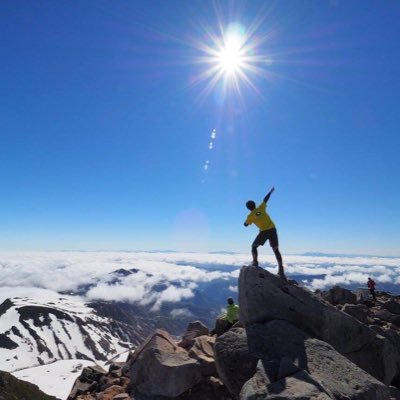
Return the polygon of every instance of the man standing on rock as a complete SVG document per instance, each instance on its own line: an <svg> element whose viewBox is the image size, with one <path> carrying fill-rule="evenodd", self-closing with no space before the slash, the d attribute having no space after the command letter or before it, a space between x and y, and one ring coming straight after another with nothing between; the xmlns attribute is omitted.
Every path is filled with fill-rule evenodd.
<svg viewBox="0 0 400 400"><path fill-rule="evenodd" d="M252 253L253 261L252 266L258 266L258 253L257 249L259 245L263 246L268 239L270 244L270 245L273 250L279 266L279 275L282 279L286 280L284 272L282 257L279 250L279 245L277 231L275 225L266 211L266 205L272 193L275 190L273 186L264 198L262 203L257 207L254 201L252 200L247 201L246 206L250 211L244 224L246 227L253 223L260 229L259 233L252 244Z"/></svg>

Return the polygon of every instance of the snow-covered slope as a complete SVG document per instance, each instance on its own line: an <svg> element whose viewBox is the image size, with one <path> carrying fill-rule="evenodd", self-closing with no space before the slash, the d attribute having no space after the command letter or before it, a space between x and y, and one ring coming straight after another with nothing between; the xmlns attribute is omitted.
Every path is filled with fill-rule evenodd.
<svg viewBox="0 0 400 400"><path fill-rule="evenodd" d="M63 400L67 398L76 379L81 373L83 368L87 366L93 365L94 362L82 360L61 360L48 365L39 366L13 372L12 374L19 379L36 384L44 393L51 395Z"/></svg>
<svg viewBox="0 0 400 400"><path fill-rule="evenodd" d="M153 328L142 321L136 324L129 320L129 324L122 322L122 317L118 320L102 316L95 308L76 299L63 297L39 300L25 297L8 299L0 305L0 369L9 372L45 364L64 359L78 359L94 361L105 361L133 347L141 341ZM115 305L110 304L111 309L115 314ZM107 308L107 304L102 304L102 308Z"/></svg>

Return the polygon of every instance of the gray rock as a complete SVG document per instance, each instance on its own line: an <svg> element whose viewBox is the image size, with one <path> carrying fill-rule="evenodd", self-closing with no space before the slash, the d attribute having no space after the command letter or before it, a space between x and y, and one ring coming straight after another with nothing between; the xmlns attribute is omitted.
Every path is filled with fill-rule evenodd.
<svg viewBox="0 0 400 400"><path fill-rule="evenodd" d="M310 292L297 286L287 284L279 278L260 268L250 267L243 267L240 272L239 287L240 321L246 325L256 322L265 322L278 319L289 321L297 327L330 344L339 352L376 378L389 385L398 372L398 365L400 365L400 353L385 337L378 335L370 328L349 315L326 303Z"/></svg>
<svg viewBox="0 0 400 400"><path fill-rule="evenodd" d="M393 386L389 386L390 393L391 397L391 400L400 400L400 390Z"/></svg>
<svg viewBox="0 0 400 400"><path fill-rule="evenodd" d="M99 366L95 365L93 366L89 366L84 368L80 376L76 379L67 400L75 400L78 396L94 390L100 385L101 380L105 378L107 372Z"/></svg>
<svg viewBox="0 0 400 400"><path fill-rule="evenodd" d="M203 376L216 376L216 369L214 357L214 349L215 339L214 337L206 336L204 335L196 338L193 345L189 351L189 356L195 359L200 363L201 371Z"/></svg>
<svg viewBox="0 0 400 400"><path fill-rule="evenodd" d="M312 385L318 384L317 389L324 393L332 398L342 399L373 400L390 400L389 388L358 367L336 351L332 346L320 340L312 338L288 322L275 320L264 324L249 324L247 328L247 336L250 354L254 355L261 359L277 360L281 363L279 371L286 371L278 373L278 382L289 377L298 375L299 371L308 372L313 379ZM267 386L265 393L269 393L270 387L273 381L269 375L270 382Z"/></svg>
<svg viewBox="0 0 400 400"><path fill-rule="evenodd" d="M200 336L207 335L209 334L209 330L204 324L199 321L194 321L196 322L189 323L189 324L183 336L181 341L177 344L180 346L188 350L193 345L194 341L195 338Z"/></svg>
<svg viewBox="0 0 400 400"><path fill-rule="evenodd" d="M228 321L224 319L221 317L219 317L215 322L215 326L210 333L213 335L217 335L218 336L222 335L225 331Z"/></svg>
<svg viewBox="0 0 400 400"><path fill-rule="evenodd" d="M249 353L246 334L244 328L234 328L217 338L215 345L215 351L214 355L218 374L220 378L224 383L231 394L238 395L244 383L254 375L258 359L255 357L250 355Z"/></svg>
<svg viewBox="0 0 400 400"><path fill-rule="evenodd" d="M356 304L357 302L357 298L356 294L349 290L338 286L335 286L326 292L322 292L321 295L323 299L333 305L344 304Z"/></svg>
<svg viewBox="0 0 400 400"><path fill-rule="evenodd" d="M363 323L367 323L368 321L368 307L362 304L346 304L342 307L342 311L351 316L355 318L359 321Z"/></svg>
<svg viewBox="0 0 400 400"><path fill-rule="evenodd" d="M126 393L120 393L122 394L118 394L112 398L114 399L112 400L131 400L131 397Z"/></svg>
<svg viewBox="0 0 400 400"><path fill-rule="evenodd" d="M400 314L400 303L397 301L393 299L390 299L390 300L382 304L382 307L386 309L390 312L394 314Z"/></svg>
<svg viewBox="0 0 400 400"><path fill-rule="evenodd" d="M386 309L384 307L383 309L375 310L374 315L376 317L384 321L393 323L397 325L398 326L400 326L400 315L392 313Z"/></svg>
<svg viewBox="0 0 400 400"><path fill-rule="evenodd" d="M303 400L307 399L318 400L324 400L333 399L324 390L322 386L305 371L298 371L292 375L273 383L268 383L268 379L261 363L257 366L257 371L253 378L246 382L241 391L239 397L240 400L283 399L293 399Z"/></svg>
<svg viewBox="0 0 400 400"><path fill-rule="evenodd" d="M131 383L140 393L151 396L157 396L176 397L188 390L201 381L201 368L199 362L190 357L184 349L176 345L173 340L167 332L158 329L154 334L150 335L146 340L136 351L132 358L131 371Z"/></svg>

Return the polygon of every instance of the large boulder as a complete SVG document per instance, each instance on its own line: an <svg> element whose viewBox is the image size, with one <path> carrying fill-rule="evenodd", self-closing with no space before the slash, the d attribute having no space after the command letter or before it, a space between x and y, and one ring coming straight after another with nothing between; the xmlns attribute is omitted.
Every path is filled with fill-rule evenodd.
<svg viewBox="0 0 400 400"><path fill-rule="evenodd" d="M202 335L204 336L197 337L194 341L194 343L189 351L189 357L193 358L199 362L201 367L202 375L205 376L216 376L216 369L214 357L214 353L215 337L213 337Z"/></svg>
<svg viewBox="0 0 400 400"><path fill-rule="evenodd" d="M231 394L238 395L244 383L252 377L255 373L258 360L255 356L250 355L247 342L247 336L245 330L242 328L234 328L226 333L218 337L216 341L214 350L215 350L214 356L218 374L221 380L222 380Z"/></svg>
<svg viewBox="0 0 400 400"><path fill-rule="evenodd" d="M294 397L293 389L297 388L300 393L310 392L309 398L324 398L362 400L390 400L389 388L358 367L336 351L332 346L320 340L311 337L288 322L276 320L263 324L249 324L247 328L247 337L250 354L262 360L268 360L268 363L258 364L257 374L246 385L241 398L250 400L249 393L256 392L270 395L278 392L282 396L287 395L287 398L302 398ZM271 362L275 362L275 370L271 368ZM265 383L264 390L260 381ZM303 381L307 382L306 386Z"/></svg>
<svg viewBox="0 0 400 400"><path fill-rule="evenodd" d="M177 345L169 334L162 330L156 330L153 334L148 337L143 344L136 349L131 361L131 382L135 388L141 393L150 396L157 396L176 397L188 390L201 381L202 377L200 363L188 355L187 351Z"/></svg>
<svg viewBox="0 0 400 400"><path fill-rule="evenodd" d="M333 305L356 304L357 302L357 298L356 294L349 290L341 287L339 286L334 286L334 287L330 289L326 292L322 292L321 295L324 300L327 301Z"/></svg>
<svg viewBox="0 0 400 400"><path fill-rule="evenodd" d="M190 322L183 336L181 341L177 344L180 346L186 349L187 350L194 344L195 338L200 336L207 335L209 334L209 330L204 324L199 321Z"/></svg>
<svg viewBox="0 0 400 400"><path fill-rule="evenodd" d="M339 352L376 378L389 385L398 373L398 365L400 365L400 354L396 347L386 338L360 322L351 316L339 310L335 307L321 300L314 294L295 285L288 284L281 279L258 267L243 267L240 272L239 286L240 319L243 324L262 323L274 320L285 320L315 337L330 344Z"/></svg>

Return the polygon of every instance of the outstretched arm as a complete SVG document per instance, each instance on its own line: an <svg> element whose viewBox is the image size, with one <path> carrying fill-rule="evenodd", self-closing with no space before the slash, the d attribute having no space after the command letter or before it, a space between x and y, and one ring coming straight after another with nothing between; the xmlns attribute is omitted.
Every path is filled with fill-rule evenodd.
<svg viewBox="0 0 400 400"><path fill-rule="evenodd" d="M272 193L275 189L273 186L271 189L266 196L265 196L263 201L266 203L267 203Z"/></svg>

